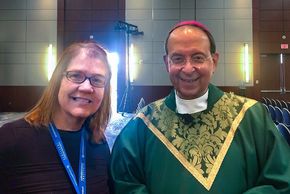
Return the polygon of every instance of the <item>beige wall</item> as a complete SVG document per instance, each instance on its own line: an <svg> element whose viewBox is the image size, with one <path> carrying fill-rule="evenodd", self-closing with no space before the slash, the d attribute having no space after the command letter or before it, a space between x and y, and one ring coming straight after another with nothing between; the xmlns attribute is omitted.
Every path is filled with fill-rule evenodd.
<svg viewBox="0 0 290 194"><path fill-rule="evenodd" d="M47 85L46 68L46 58L48 45L51 44L55 47L57 38L57 0L0 0L0 85L12 86L43 85Z"/></svg>
<svg viewBox="0 0 290 194"><path fill-rule="evenodd" d="M249 43L250 55L252 60L252 0L176 0L138 0L137 4L135 0L126 0L126 21L138 26L140 31L144 31L144 36L131 37L130 41L136 45L137 63L136 61L137 77L133 85L170 85L170 83L162 59L164 52L163 46L166 35L172 25L181 20L196 19L206 24L212 32L216 40L220 58L218 69L214 75L213 82L220 86L240 86L242 78L241 68L242 66L242 46L244 42ZM47 85L46 70L46 56L48 43L52 43L55 47L57 38L57 0L0 0L0 85Z"/></svg>
<svg viewBox="0 0 290 194"><path fill-rule="evenodd" d="M137 77L133 84L136 85L170 85L170 83L162 59L164 53L163 44L168 31L175 23L181 20L187 20L196 19L206 24L213 34L217 43L217 48L220 55L220 59L218 67L213 79L213 83L220 86L239 86L243 79L242 74L243 44L248 42L250 54L250 67L252 68L252 14L252 0L186 0L138 0L138 4L135 0L126 0L126 21L138 26L139 30L144 32L144 36L132 37L130 39L132 44L136 45L136 52L137 60L135 64L137 71ZM251 81L249 85L252 85L252 74Z"/></svg>

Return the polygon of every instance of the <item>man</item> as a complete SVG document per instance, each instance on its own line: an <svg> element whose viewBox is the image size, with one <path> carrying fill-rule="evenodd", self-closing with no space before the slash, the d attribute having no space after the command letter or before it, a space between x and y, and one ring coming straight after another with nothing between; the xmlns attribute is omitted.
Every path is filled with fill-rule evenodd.
<svg viewBox="0 0 290 194"><path fill-rule="evenodd" d="M120 194L136 193L167 194L258 194L290 194L290 154L289 147L279 132L261 103L254 100L223 92L209 82L217 66L219 56L216 50L214 39L208 29L201 23L194 21L186 21L178 24L169 32L165 45L166 53L164 59L174 90L165 98L152 103L147 106L137 114L135 118L128 123L117 139L113 149L111 161L111 175L114 182L115 193Z"/></svg>

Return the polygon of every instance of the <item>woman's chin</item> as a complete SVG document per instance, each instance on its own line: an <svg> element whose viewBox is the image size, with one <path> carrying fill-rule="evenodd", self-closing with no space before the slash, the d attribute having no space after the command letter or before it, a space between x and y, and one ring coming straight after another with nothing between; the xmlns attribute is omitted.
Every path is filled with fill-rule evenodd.
<svg viewBox="0 0 290 194"><path fill-rule="evenodd" d="M89 112L85 112L81 111L83 112L75 112L72 114L75 118L83 120L81 119L85 119L91 115L91 113Z"/></svg>

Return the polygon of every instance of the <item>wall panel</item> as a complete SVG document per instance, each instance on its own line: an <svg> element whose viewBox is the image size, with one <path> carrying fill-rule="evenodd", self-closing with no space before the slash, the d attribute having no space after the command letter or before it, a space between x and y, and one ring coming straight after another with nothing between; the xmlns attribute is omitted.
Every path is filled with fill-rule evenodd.
<svg viewBox="0 0 290 194"><path fill-rule="evenodd" d="M256 50L258 51L257 60L260 66L260 97L266 97L280 99L290 101L290 92L288 91L283 95L280 91L281 80L283 73L280 68L280 54L283 54L284 58L283 62L285 66L285 86L287 90L290 90L290 79L288 75L290 71L289 67L290 67L289 57L290 49L281 49L281 43L290 45L290 27L289 22L290 0L279 0L275 1L269 0L254 0L259 9L257 16L258 20L256 31L260 34L257 37L258 40ZM283 35L287 35L285 39L282 38Z"/></svg>

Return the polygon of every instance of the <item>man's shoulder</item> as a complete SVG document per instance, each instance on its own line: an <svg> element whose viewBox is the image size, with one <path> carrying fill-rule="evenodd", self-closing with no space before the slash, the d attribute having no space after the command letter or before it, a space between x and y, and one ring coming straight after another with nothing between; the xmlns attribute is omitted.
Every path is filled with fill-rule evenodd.
<svg viewBox="0 0 290 194"><path fill-rule="evenodd" d="M232 92L224 92L224 95L227 96L228 101L229 100L234 100L239 102L243 104L246 103L257 103L258 101L254 99L239 95L236 94Z"/></svg>
<svg viewBox="0 0 290 194"><path fill-rule="evenodd" d="M138 113L144 114L148 114L148 112L151 112L155 110L159 109L159 108L163 103L164 105L164 102L166 98L167 97L163 98L162 98L154 101L150 103L141 109L140 110Z"/></svg>

